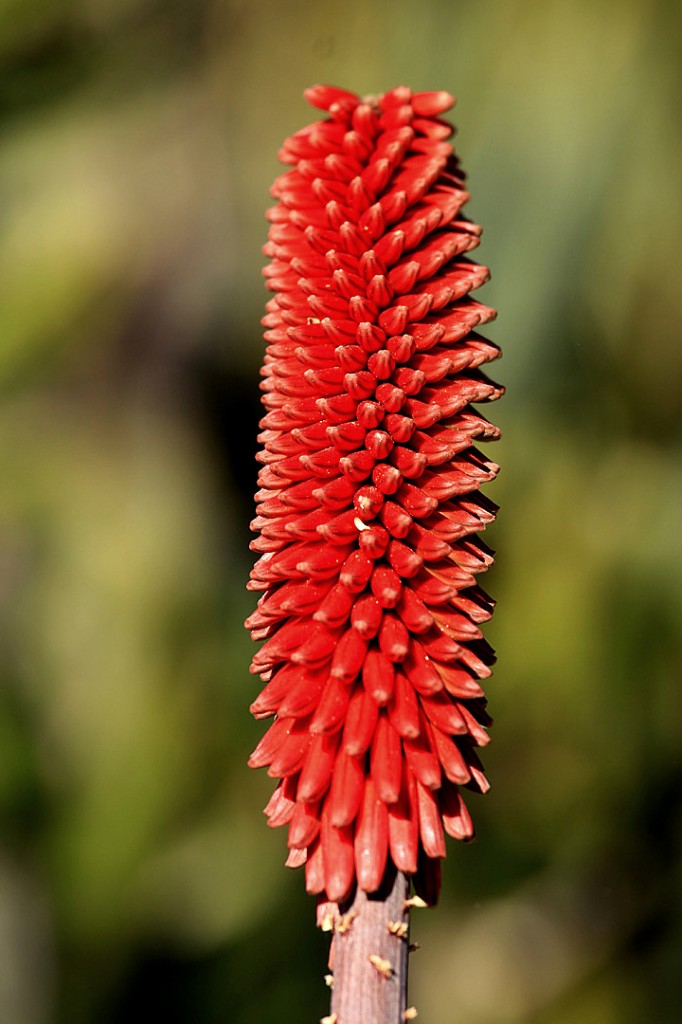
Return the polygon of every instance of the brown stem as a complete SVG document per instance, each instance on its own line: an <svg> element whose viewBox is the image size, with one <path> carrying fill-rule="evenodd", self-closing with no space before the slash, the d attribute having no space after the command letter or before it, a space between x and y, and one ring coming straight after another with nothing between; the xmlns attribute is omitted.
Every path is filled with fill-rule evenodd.
<svg viewBox="0 0 682 1024"><path fill-rule="evenodd" d="M388 871L381 888L377 892L368 894L358 888L352 900L340 906L332 942L333 976L331 1019L335 1024L404 1024L407 997L409 908L405 906L409 891L409 881L406 875L393 869Z"/></svg>

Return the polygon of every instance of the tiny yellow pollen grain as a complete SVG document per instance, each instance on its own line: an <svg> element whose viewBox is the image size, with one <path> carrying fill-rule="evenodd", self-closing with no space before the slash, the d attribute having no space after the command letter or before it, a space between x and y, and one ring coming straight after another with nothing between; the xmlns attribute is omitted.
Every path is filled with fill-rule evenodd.
<svg viewBox="0 0 682 1024"><path fill-rule="evenodd" d="M404 909L414 908L417 909L427 908L428 904L420 897L415 895L404 901Z"/></svg>
<svg viewBox="0 0 682 1024"><path fill-rule="evenodd" d="M344 934L350 929L357 915L355 911L351 911L336 920L335 931L339 934Z"/></svg>
<svg viewBox="0 0 682 1024"><path fill-rule="evenodd" d="M324 977L325 984L331 989L333 989L333 975L331 974L326 974Z"/></svg>
<svg viewBox="0 0 682 1024"><path fill-rule="evenodd" d="M390 962L376 954L370 954L368 958L369 962L380 975L386 978L392 977L393 971Z"/></svg>
<svg viewBox="0 0 682 1024"><path fill-rule="evenodd" d="M337 1024L337 1016L336 1012L331 1014L320 1019L320 1024Z"/></svg>
<svg viewBox="0 0 682 1024"><path fill-rule="evenodd" d="M408 933L408 925L406 922L388 921L387 928L389 933L399 938L405 938Z"/></svg>
<svg viewBox="0 0 682 1024"><path fill-rule="evenodd" d="M355 517L353 521L356 528L362 532L371 528L358 517Z"/></svg>
<svg viewBox="0 0 682 1024"><path fill-rule="evenodd" d="M411 1006L404 1011L403 1018L404 1021L407 1022L414 1020L418 1016L418 1012L414 1006Z"/></svg>

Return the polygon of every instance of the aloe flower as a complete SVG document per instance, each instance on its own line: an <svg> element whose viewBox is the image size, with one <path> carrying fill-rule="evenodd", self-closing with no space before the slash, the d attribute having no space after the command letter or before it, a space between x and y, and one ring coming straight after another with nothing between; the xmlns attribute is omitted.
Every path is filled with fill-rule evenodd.
<svg viewBox="0 0 682 1024"><path fill-rule="evenodd" d="M247 625L262 644L251 665L266 685L250 709L257 718L275 717L248 762L279 781L265 812L271 826L288 825L289 866L305 866L307 890L335 903L348 898L356 886L370 893L379 888L389 863L413 879L416 891L430 904L438 897L446 834L467 841L474 833L461 788L482 792L489 788L475 749L488 743L486 703L481 684L495 658L480 629L494 606L476 579L492 563L492 552L478 535L494 518L496 506L479 491L498 469L475 445L500 433L472 405L496 399L503 391L479 369L500 352L475 330L496 314L469 295L488 279L488 270L468 258L482 231L461 212L469 196L441 114L455 102L447 92L413 93L403 86L365 99L338 88L316 86L305 93L310 103L328 114L286 140L278 156L291 168L274 182L265 276L274 296L267 304L260 469L253 549L261 554L248 586L263 593Z"/></svg>

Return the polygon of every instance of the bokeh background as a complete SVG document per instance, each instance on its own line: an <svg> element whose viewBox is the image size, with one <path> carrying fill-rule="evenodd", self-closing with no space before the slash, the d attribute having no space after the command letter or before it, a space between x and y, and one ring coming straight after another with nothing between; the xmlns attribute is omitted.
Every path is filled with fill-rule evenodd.
<svg viewBox="0 0 682 1024"><path fill-rule="evenodd" d="M504 508L490 539L500 553L488 585L500 603L490 636L501 657L488 691L496 725L486 761L494 789L472 805L480 840L450 847L441 909L416 913L410 997L425 1024L677 1024L682 1018L682 581L680 96L682 24L675 0L427 0L316 0L0 0L0 625L0 1020L5 1024L102 1024L158 1020L171 1024L299 1024L327 1013L326 948L300 874L284 870L285 835L268 831L260 812L272 784L244 764L262 729L247 714L257 686L247 670L252 646L241 625L254 602L246 590L262 338L264 213L280 140L315 117L300 93L317 80L372 93L400 84L456 93L457 144L474 194L467 212L486 228L480 257L494 272L481 297L501 312L490 333L506 352L496 371L509 393L491 412L506 434L493 452L504 471L489 492Z"/></svg>

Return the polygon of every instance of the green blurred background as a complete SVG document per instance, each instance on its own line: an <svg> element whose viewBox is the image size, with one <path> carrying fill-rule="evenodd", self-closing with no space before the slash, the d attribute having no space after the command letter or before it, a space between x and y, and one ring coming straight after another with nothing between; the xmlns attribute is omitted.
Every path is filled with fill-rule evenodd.
<svg viewBox="0 0 682 1024"><path fill-rule="evenodd" d="M682 649L680 245L680 17L674 0L318 1L234 0L0 0L0 630L0 1020L5 1024L115 1024L159 1019L168 1024L299 1024L327 1013L326 951L301 874L284 870L285 835L267 831L261 813L272 783L244 765L261 729L247 714L257 686L247 669L252 646L241 625L254 601L245 591L262 339L264 213L280 140L315 117L300 93L317 80L372 93L400 84L455 92L458 143L474 197L467 211L486 228L481 257L494 271L482 298L501 312L490 334L506 351L497 371L509 394L491 413L506 435L492 452L504 469L490 493L504 508L490 539L500 553L488 585L500 603L490 636L501 657L488 691L496 726L486 762L494 786L488 798L471 801L480 839L468 847L450 844L441 909L416 915L410 997L425 1024L677 1024L682 1018Z"/></svg>

